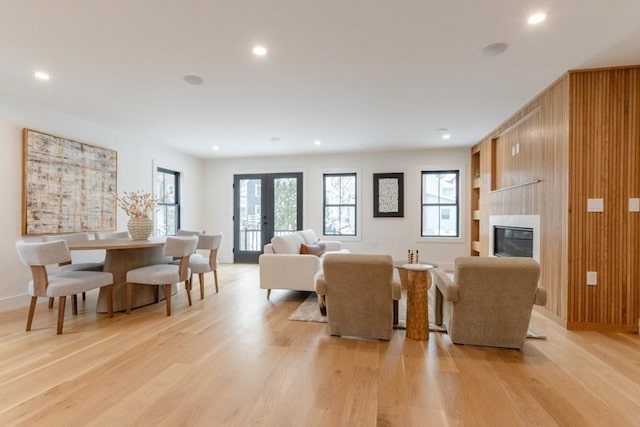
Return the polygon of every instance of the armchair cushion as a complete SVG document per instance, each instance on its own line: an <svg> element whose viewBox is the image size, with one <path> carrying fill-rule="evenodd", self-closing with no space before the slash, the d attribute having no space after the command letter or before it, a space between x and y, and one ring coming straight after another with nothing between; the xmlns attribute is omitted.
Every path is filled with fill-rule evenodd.
<svg viewBox="0 0 640 427"><path fill-rule="evenodd" d="M283 234L285 235L274 236L271 240L271 244L275 254L299 254L301 245L305 242L301 234L296 232L297 233Z"/></svg>

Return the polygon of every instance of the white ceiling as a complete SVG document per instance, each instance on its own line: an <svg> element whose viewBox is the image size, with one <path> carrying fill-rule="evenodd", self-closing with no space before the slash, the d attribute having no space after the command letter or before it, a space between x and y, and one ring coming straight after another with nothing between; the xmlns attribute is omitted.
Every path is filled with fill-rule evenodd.
<svg viewBox="0 0 640 427"><path fill-rule="evenodd" d="M640 64L640 0L355 1L114 1L0 1L0 99L36 104L128 133L138 139L169 145L203 158L371 150L395 150L472 145L569 69ZM499 41L510 45L500 57L484 58L479 55L480 48ZM547 12L548 19L536 28L526 24L527 16L538 9ZM251 49L257 42L266 46L270 52L264 59L253 56ZM183 82L184 75L202 76L205 85L193 86ZM37 68L52 74L49 82L36 81L32 75ZM434 130L448 127L453 137L444 142ZM312 144L315 139L323 140L320 148ZM212 152L211 145L219 145L220 151Z"/></svg>

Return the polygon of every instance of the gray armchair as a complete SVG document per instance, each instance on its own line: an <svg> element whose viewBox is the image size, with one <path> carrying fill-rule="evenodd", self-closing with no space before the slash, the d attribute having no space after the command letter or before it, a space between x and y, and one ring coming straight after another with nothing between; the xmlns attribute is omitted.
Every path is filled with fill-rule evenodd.
<svg viewBox="0 0 640 427"><path fill-rule="evenodd" d="M520 349L524 344L532 310L534 304L543 305L547 302L545 290L537 286L540 272L539 263L531 258L505 257L462 257L455 260L455 282L446 273L439 269L433 270L435 285L443 297L444 322L453 343L512 348Z"/></svg>
<svg viewBox="0 0 640 427"><path fill-rule="evenodd" d="M323 260L323 272L316 275L315 288L320 300L325 301L330 335L351 336L388 340L392 337L393 324L397 317L397 302L401 296L401 288L398 275L394 276L392 256L387 255L332 254L327 254Z"/></svg>

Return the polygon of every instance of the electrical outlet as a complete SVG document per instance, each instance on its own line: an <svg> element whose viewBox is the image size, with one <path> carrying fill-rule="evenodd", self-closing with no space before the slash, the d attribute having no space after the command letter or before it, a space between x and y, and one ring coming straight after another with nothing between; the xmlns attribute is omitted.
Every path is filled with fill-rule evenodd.
<svg viewBox="0 0 640 427"><path fill-rule="evenodd" d="M586 275L586 283L587 285L592 286L597 285L597 272L592 271L588 271Z"/></svg>

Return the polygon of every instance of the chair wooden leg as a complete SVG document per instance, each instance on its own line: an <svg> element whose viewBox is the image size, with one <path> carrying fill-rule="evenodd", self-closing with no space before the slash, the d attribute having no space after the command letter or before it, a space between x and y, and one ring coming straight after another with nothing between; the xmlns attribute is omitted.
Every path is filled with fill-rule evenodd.
<svg viewBox="0 0 640 427"><path fill-rule="evenodd" d="M77 296L78 295L74 294L71 296L72 308L72 313L73 315L77 315L78 314L77 305Z"/></svg>
<svg viewBox="0 0 640 427"><path fill-rule="evenodd" d="M185 287L187 295L188 301L188 305L190 306L192 305L191 292L191 282L189 281L185 281Z"/></svg>
<svg viewBox="0 0 640 427"><path fill-rule="evenodd" d="M164 285L164 289L166 301L166 306L167 316L171 316L171 284L166 284L168 285Z"/></svg>
<svg viewBox="0 0 640 427"><path fill-rule="evenodd" d="M204 299L204 273L199 273L200 294L201 299Z"/></svg>
<svg viewBox="0 0 640 427"><path fill-rule="evenodd" d="M54 304L54 302L55 298L51 297L50 296L48 303L48 308L51 309L53 308Z"/></svg>
<svg viewBox="0 0 640 427"><path fill-rule="evenodd" d="M214 279L216 291L217 294L219 292L218 285L218 281L217 270L215 270L213 271L214 275Z"/></svg>
<svg viewBox="0 0 640 427"><path fill-rule="evenodd" d="M127 282L126 285L126 313L129 314L131 313L132 299L132 283Z"/></svg>
<svg viewBox="0 0 640 427"><path fill-rule="evenodd" d="M37 301L37 297L36 296L32 296L31 298L30 305L27 322L26 328L26 332L31 330L32 322L34 315L35 310Z"/></svg>
<svg viewBox="0 0 640 427"><path fill-rule="evenodd" d="M399 322L399 301L397 300L393 300L393 325L397 325Z"/></svg>
<svg viewBox="0 0 640 427"><path fill-rule="evenodd" d="M110 285L106 287L107 301L108 314L110 318L113 318L113 305L114 307L113 300L113 285Z"/></svg>
<svg viewBox="0 0 640 427"><path fill-rule="evenodd" d="M63 329L64 315L66 300L66 296L60 296L59 299L58 317L57 326L57 334L62 334Z"/></svg>
<svg viewBox="0 0 640 427"><path fill-rule="evenodd" d="M267 299L271 298L270 297L271 289L267 289Z"/></svg>

